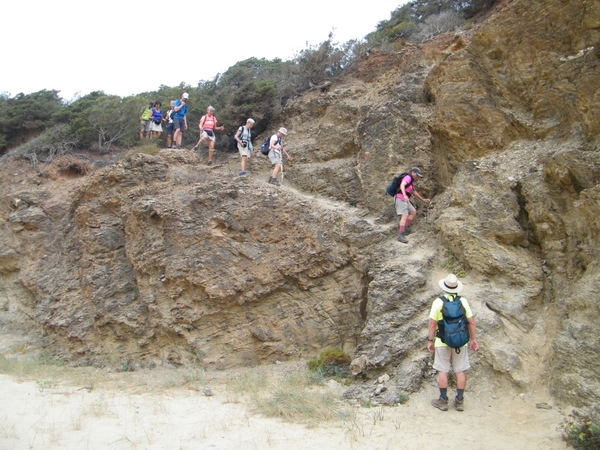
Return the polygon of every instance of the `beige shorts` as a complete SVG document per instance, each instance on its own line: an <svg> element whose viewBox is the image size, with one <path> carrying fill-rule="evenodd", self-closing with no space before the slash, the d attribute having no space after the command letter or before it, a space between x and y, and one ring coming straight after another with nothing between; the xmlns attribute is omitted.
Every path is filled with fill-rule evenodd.
<svg viewBox="0 0 600 450"><path fill-rule="evenodd" d="M445 346L443 347L435 347L435 354L433 368L441 372L449 373L452 367L453 373L458 373L466 371L471 368L468 353L468 347L466 346L462 347L460 353L456 353L455 349Z"/></svg>
<svg viewBox="0 0 600 450"><path fill-rule="evenodd" d="M282 164L281 153L281 152L276 151L273 149L271 149L268 155L269 158L272 164L272 165L281 164Z"/></svg>
<svg viewBox="0 0 600 450"><path fill-rule="evenodd" d="M140 123L140 130L148 132L152 130L151 129L152 121L148 120L141 120Z"/></svg>
<svg viewBox="0 0 600 450"><path fill-rule="evenodd" d="M416 212L416 210L413 205L409 202L407 202L402 199L398 198L394 198L396 212L398 216L402 216L403 215L407 216L408 215L412 212Z"/></svg>
<svg viewBox="0 0 600 450"><path fill-rule="evenodd" d="M238 142L237 146L240 156L241 157L245 156L249 158L251 156L250 151L251 150L247 147L249 146L244 147L240 144Z"/></svg>

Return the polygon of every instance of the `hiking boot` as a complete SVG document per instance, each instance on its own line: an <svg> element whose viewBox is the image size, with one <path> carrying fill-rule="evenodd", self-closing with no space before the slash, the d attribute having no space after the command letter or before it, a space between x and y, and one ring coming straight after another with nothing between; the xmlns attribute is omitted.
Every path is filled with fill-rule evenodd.
<svg viewBox="0 0 600 450"><path fill-rule="evenodd" d="M458 400L458 398L455 398L453 404L456 411L464 411L464 399L462 400Z"/></svg>
<svg viewBox="0 0 600 450"><path fill-rule="evenodd" d="M239 174L239 176L244 177L248 176L247 175L247 172L245 171L240 171Z"/></svg>
<svg viewBox="0 0 600 450"><path fill-rule="evenodd" d="M411 226L406 226L405 229L405 235L407 235L411 234L412 230L411 231Z"/></svg>
<svg viewBox="0 0 600 450"><path fill-rule="evenodd" d="M272 184L276 186L280 186L280 184L277 180L276 178L270 177L268 183L271 184Z"/></svg>
<svg viewBox="0 0 600 450"><path fill-rule="evenodd" d="M437 399L431 401L431 403L434 407L439 409L442 411L447 411L448 409L448 401L447 399L445 400L441 398L437 398Z"/></svg>
<svg viewBox="0 0 600 450"><path fill-rule="evenodd" d="M400 233L397 240L400 242L404 243L408 243L408 241L406 237L405 238L405 233Z"/></svg>
<svg viewBox="0 0 600 450"><path fill-rule="evenodd" d="M212 161L208 161L207 165L210 166L212 166L213 162Z"/></svg>

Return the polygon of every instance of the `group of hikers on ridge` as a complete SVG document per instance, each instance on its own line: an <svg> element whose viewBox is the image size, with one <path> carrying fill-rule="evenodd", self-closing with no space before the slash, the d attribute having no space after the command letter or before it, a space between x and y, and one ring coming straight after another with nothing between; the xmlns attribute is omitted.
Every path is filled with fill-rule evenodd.
<svg viewBox="0 0 600 450"><path fill-rule="evenodd" d="M187 116L189 95L186 91L179 100L170 102L170 107L163 117L160 102L150 102L149 106L143 110L140 119L140 140L153 137L152 130L157 130L156 137L160 138L162 131L162 122L166 122L167 133L166 140L167 148L181 149L183 133L188 129ZM272 171L267 182L277 186L281 185L276 179L282 171L282 152L289 160L293 159L284 148L283 139L288 133L286 128L282 127L275 133L269 137L267 145L262 146L261 153L267 155L272 165ZM197 151L203 143L207 143L208 149L208 166L212 166L214 157L216 136L214 131L224 131L224 126L218 126L218 120L214 114L216 110L213 106L208 106L206 114L201 117L199 123L200 138L191 151ZM247 169L249 160L254 154L251 129L255 123L254 119L248 118L245 124L239 127L234 136L234 140L241 159L241 169L238 176L247 177Z"/></svg>
<svg viewBox="0 0 600 450"><path fill-rule="evenodd" d="M179 100L169 102L171 106L163 118L160 102L151 102L142 112L140 119L140 139L149 138L153 136L160 138L162 131L162 121L167 123L167 148L180 149L184 132L188 129L187 117L189 93L184 92ZM425 203L429 203L430 199L422 197L415 188L415 181L423 176L421 169L417 167L412 167L409 172L403 173L394 178L387 188L387 194L393 197L396 213L399 218L397 241L404 243L409 243L407 237L412 231L411 227L418 211L411 202L412 195ZM282 153L291 161L292 158L285 149L283 140L288 134L286 127L282 127L262 144L260 153L267 154L272 166L272 171L267 183L279 186L278 176L282 171ZM219 126L214 107L209 105L205 114L201 117L198 125L201 137L191 151L197 151L203 143L207 143L208 149L208 167L213 164L216 136L214 131L223 131L225 126ZM240 158L240 166L239 176L246 177L249 160L254 155L254 147L252 143L252 129L255 123L254 119L248 118L245 124L239 127L234 135L234 139Z"/></svg>
<svg viewBox="0 0 600 450"><path fill-rule="evenodd" d="M160 138L162 131L162 121L167 123L167 148L180 149L184 132L188 130L187 115L189 94L185 91L179 100L170 102L170 107L163 118L160 102L151 102L142 112L140 119L140 139L150 138L154 135ZM423 176L421 169L413 166L409 171L396 176L387 188L387 193L394 198L394 206L399 220L397 241L404 243L409 243L407 237L412 231L411 227L418 211L411 202L412 195L425 203L429 203L430 199L422 197L415 188L415 181ZM262 144L260 153L267 154L272 166L272 171L267 183L279 186L278 176L282 171L282 153L291 161L292 158L285 149L283 140L288 134L286 127L282 127ZM216 136L215 131L223 131L225 127L219 126L214 107L209 105L205 113L200 119L199 124L200 138L191 151L197 151L203 143L207 143L208 149L208 166L213 165ZM238 128L233 138L240 157L240 166L239 176L246 177L249 160L255 154L252 139L252 129L255 123L254 119L248 118L245 124Z"/></svg>

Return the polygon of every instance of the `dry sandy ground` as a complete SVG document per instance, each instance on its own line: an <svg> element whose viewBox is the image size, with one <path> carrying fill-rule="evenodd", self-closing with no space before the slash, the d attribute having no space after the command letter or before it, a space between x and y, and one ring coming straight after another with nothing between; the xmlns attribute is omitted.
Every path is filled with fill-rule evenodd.
<svg viewBox="0 0 600 450"><path fill-rule="evenodd" d="M168 371L151 371L116 374L110 382L86 384L85 374L80 380L60 381L41 379L25 381L23 377L0 375L0 449L78 450L89 449L221 449L226 450L249 449L363 449L367 450L404 449L566 449L560 435L560 425L566 411L538 408L535 403L548 402L549 398L541 394L511 392L487 387L468 390L465 412L435 410L429 403L437 391L432 383L420 393L412 394L406 404L393 407L346 407L352 412L343 420L334 420L310 426L262 416L242 399L232 397L223 378L208 376L201 388L153 388L161 378L169 377ZM346 388L330 381L325 388L341 393ZM208 396L202 392L209 385L214 395Z"/></svg>

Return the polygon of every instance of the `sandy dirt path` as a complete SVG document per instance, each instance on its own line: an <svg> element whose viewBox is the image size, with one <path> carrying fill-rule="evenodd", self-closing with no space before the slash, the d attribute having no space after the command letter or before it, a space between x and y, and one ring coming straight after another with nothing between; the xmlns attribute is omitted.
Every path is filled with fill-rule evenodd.
<svg viewBox="0 0 600 450"><path fill-rule="evenodd" d="M478 389L468 392L465 412L435 410L429 403L436 392L434 384L412 395L407 403L394 407L351 407L352 414L343 420L323 423L312 427L261 416L243 401L232 398L225 385L217 380L210 385L213 395L208 396L198 389L171 388L148 392L136 393L131 384L104 384L99 387L75 386L49 380L23 381L11 376L0 375L0 450L161 449L165 450L204 449L241 450L246 449L355 449L376 450L409 449L566 449L559 428L565 412L557 408L543 409L535 405L548 401L547 397L529 393L505 392ZM341 393L345 388L331 381L327 386Z"/></svg>

